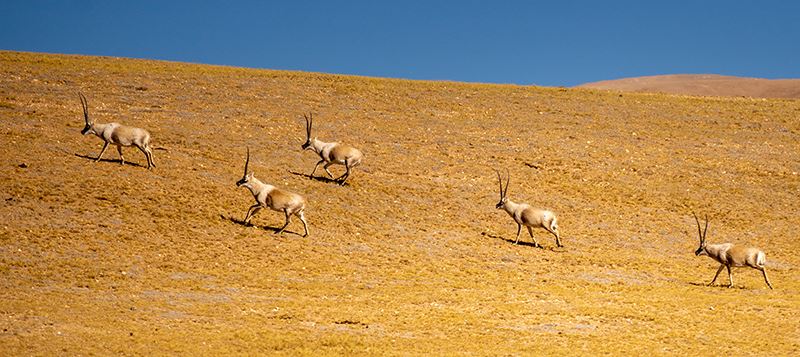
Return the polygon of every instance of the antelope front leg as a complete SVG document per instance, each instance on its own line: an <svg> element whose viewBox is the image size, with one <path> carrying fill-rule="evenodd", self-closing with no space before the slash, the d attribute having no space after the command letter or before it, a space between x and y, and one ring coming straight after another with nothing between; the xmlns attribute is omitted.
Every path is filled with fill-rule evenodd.
<svg viewBox="0 0 800 357"><path fill-rule="evenodd" d="M332 162L329 162L323 167L325 171L331 179L333 179L333 175L332 174L329 170L328 168L335 163Z"/></svg>
<svg viewBox="0 0 800 357"><path fill-rule="evenodd" d="M261 208L260 204L255 204L248 209L244 222L246 224L250 224L249 222L250 220Z"/></svg>
<svg viewBox="0 0 800 357"><path fill-rule="evenodd" d="M122 147L121 145L117 145L117 149L120 157L121 163L121 165L124 165L124 157L122 151Z"/></svg>
<svg viewBox="0 0 800 357"><path fill-rule="evenodd" d="M733 280L732 276L731 267L726 265L729 277L729 284L728 288L734 287L733 286Z"/></svg>
<svg viewBox="0 0 800 357"><path fill-rule="evenodd" d="M714 277L710 283L707 285L709 286L713 285L717 278L720 273L725 266L724 264L721 264Z"/></svg>
<svg viewBox="0 0 800 357"><path fill-rule="evenodd" d="M310 178L313 179L315 173L318 166L324 162L324 160L321 160L316 163L316 164L310 175Z"/></svg>
<svg viewBox="0 0 800 357"><path fill-rule="evenodd" d="M515 244L514 242L515 245L519 243L518 242L520 236L522 225L520 224L518 224L518 229L516 237Z"/></svg>
<svg viewBox="0 0 800 357"><path fill-rule="evenodd" d="M103 147L100 153L95 161L96 162L100 161L100 160L107 148L109 144L108 142L105 142Z"/></svg>
<svg viewBox="0 0 800 357"><path fill-rule="evenodd" d="M290 214L289 214L287 209L284 209L285 217L286 217L286 221L283 227L278 231L274 234L278 234L282 233L289 224L290 222Z"/></svg>

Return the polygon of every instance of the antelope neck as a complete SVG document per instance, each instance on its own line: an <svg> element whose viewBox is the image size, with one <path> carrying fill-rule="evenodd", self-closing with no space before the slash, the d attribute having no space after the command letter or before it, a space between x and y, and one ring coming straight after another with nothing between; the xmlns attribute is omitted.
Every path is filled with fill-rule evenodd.
<svg viewBox="0 0 800 357"><path fill-rule="evenodd" d="M259 180L255 177L254 176L250 179L251 180L243 185L243 186L247 187L251 192L254 196L263 191L271 186L264 183Z"/></svg>
<svg viewBox="0 0 800 357"><path fill-rule="evenodd" d="M506 199L506 201L504 204L503 208L508 214L513 216L514 214L517 210L519 206L520 205L514 202L509 199Z"/></svg>
<svg viewBox="0 0 800 357"><path fill-rule="evenodd" d="M108 124L91 123L90 126L96 136L103 138L103 136L102 135L106 128L110 124Z"/></svg>
<svg viewBox="0 0 800 357"><path fill-rule="evenodd" d="M324 142L319 140L315 138L311 140L311 147L317 154L322 155L322 153L326 147L330 145L331 143Z"/></svg>

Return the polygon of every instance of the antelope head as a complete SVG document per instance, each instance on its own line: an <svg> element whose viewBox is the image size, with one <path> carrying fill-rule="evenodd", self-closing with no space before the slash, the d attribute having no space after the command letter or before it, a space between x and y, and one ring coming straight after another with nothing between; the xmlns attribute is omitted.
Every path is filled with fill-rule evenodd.
<svg viewBox="0 0 800 357"><path fill-rule="evenodd" d="M504 206L508 200L506 196L509 183L510 179L510 175L507 169L507 178L506 183L504 188L502 180L499 171L495 170L495 171L497 175L500 187L500 199L498 203L496 205L496 209L500 209L504 207Z"/></svg>
<svg viewBox="0 0 800 357"><path fill-rule="evenodd" d="M306 121L306 140L304 144L300 147L304 150L312 149L311 137L311 133L313 121L313 113L309 113L309 115L308 116L304 114L303 114Z"/></svg>
<svg viewBox="0 0 800 357"><path fill-rule="evenodd" d="M247 157L244 169L243 177L236 183L237 187L240 187L247 184L252 180L254 176L253 172L248 173L249 160L250 156L249 151L249 146L247 149Z"/></svg>
<svg viewBox="0 0 800 357"><path fill-rule="evenodd" d="M81 132L82 135L92 134L96 134L94 130L93 123L94 122L90 121L88 110L88 103L84 95L79 92L79 97L80 97L83 110L84 113L85 125Z"/></svg>
<svg viewBox="0 0 800 357"><path fill-rule="evenodd" d="M699 237L700 246L695 252L696 256L704 255L708 255L705 249L706 245L706 234L708 226L708 218L706 214L705 219L705 228L701 231L701 226L699 220L694 212L693 213L694 217L696 221Z"/></svg>

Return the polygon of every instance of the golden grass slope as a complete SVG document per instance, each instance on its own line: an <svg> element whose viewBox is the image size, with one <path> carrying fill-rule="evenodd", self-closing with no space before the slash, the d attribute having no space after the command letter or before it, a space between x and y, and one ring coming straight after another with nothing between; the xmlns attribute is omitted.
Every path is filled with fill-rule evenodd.
<svg viewBox="0 0 800 357"><path fill-rule="evenodd" d="M109 58L0 52L0 179L2 183L0 239L0 349L5 355L52 354L479 354L721 354L797 355L800 351L800 291L797 228L800 223L800 101L689 97L516 86L397 80ZM713 260L691 254L698 244L692 211L710 214L709 241L755 245L765 250L774 291L768 290L757 270L735 270L735 288L706 287L717 267ZM306 195L311 236L301 238L302 225L296 220L282 236L271 234L284 221L280 213L261 211L250 228L239 224L252 200L250 193L237 187L247 145L252 151L251 168L262 181ZM148 129L153 138L157 168L148 172L142 153L128 149L124 168L110 149L103 162L92 162L102 144L98 138L78 135L83 123L77 91L87 94L91 114L99 122L115 121ZM546 231L535 232L545 249L511 244L517 227L504 212L494 209L498 196L494 167L511 171L510 199L557 211L565 249L558 249ZM317 158L299 148L304 138L302 113L314 111L316 136L354 145L366 154L345 187L307 177Z"/></svg>
<svg viewBox="0 0 800 357"><path fill-rule="evenodd" d="M692 74L678 74L676 75L664 75L627 78L595 82L579 85L578 88L585 88L635 92L664 93L683 95L710 96L734 96L760 98L773 98L800 99L800 79L769 79L728 76L704 74L700 75Z"/></svg>

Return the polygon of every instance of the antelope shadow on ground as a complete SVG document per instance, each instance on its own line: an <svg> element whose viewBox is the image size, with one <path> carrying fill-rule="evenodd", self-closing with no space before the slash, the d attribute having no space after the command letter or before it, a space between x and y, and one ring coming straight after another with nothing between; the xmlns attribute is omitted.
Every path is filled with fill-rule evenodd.
<svg viewBox="0 0 800 357"><path fill-rule="evenodd" d="M262 229L276 233L280 230L280 226L276 227L269 226L265 225L255 225L251 223L247 223L242 220L236 218L231 216L225 216L224 214L220 214L220 218L245 227L253 227ZM296 235L302 236L302 234L285 229L283 233L288 233Z"/></svg>
<svg viewBox="0 0 800 357"><path fill-rule="evenodd" d="M532 241L524 241L522 236L520 240L517 245L537 248L554 252L559 252L564 253L563 247L561 250L557 250L556 247L545 246L540 243L540 247L536 247ZM503 240L514 245L515 239L506 238L502 236L496 235L486 232L482 232L481 235L486 236L490 238Z"/></svg>
<svg viewBox="0 0 800 357"><path fill-rule="evenodd" d="M340 184L340 180L333 179L323 176L311 176L311 175L293 171L287 171L291 174L304 177L309 178L316 181L327 183L331 183ZM349 183L345 183L344 187L345 186L349 186Z"/></svg>
<svg viewBox="0 0 800 357"><path fill-rule="evenodd" d="M728 287L727 284L720 284L710 285L710 287L707 283L689 282L689 285L697 286L700 287L717 288L721 288L730 289ZM731 289L748 290L752 290L750 289L749 289L745 286L739 286L735 284L730 288Z"/></svg>
<svg viewBox="0 0 800 357"><path fill-rule="evenodd" d="M94 161L98 158L92 156L81 154L75 153L74 155L81 158L86 159L93 161ZM122 161L119 159L101 159L100 162L116 163L118 164ZM126 161L123 165L127 165L139 167L144 167L146 166L136 163L137 162Z"/></svg>

